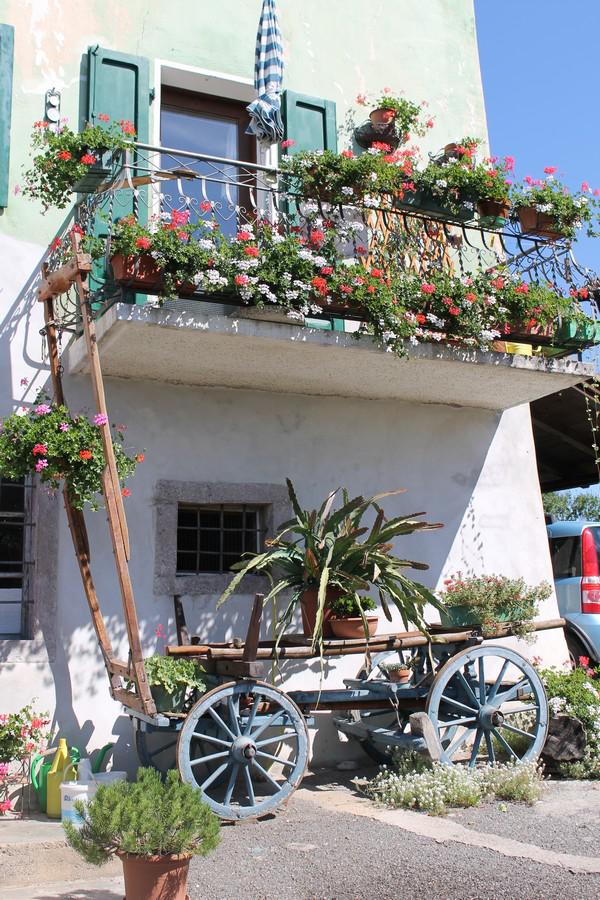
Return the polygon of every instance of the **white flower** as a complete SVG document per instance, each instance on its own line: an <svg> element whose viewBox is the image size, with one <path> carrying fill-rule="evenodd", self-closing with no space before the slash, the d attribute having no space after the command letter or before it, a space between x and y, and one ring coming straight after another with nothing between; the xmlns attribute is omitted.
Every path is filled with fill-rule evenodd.
<svg viewBox="0 0 600 900"><path fill-rule="evenodd" d="M435 186L443 188L447 187L447 181L443 179L440 179L435 182Z"/></svg>
<svg viewBox="0 0 600 900"><path fill-rule="evenodd" d="M377 199L369 196L365 196L363 201L365 206L370 208L377 207L378 203Z"/></svg>
<svg viewBox="0 0 600 900"><path fill-rule="evenodd" d="M298 253L299 258L304 260L313 261L313 254L311 250L305 249L300 249Z"/></svg>
<svg viewBox="0 0 600 900"><path fill-rule="evenodd" d="M371 172L369 177L372 182L374 182L378 180L378 176L375 172Z"/></svg>
<svg viewBox="0 0 600 900"><path fill-rule="evenodd" d="M353 195L353 188L349 186L343 186L341 189L341 193L345 195L345 196L349 196Z"/></svg>
<svg viewBox="0 0 600 900"><path fill-rule="evenodd" d="M273 244L280 244L285 240L284 236L280 235L280 234L276 232L272 234L272 238L271 239Z"/></svg>
<svg viewBox="0 0 600 900"><path fill-rule="evenodd" d="M211 240L205 239L200 239L198 242L198 246L202 249L210 250L215 248L214 244Z"/></svg>
<svg viewBox="0 0 600 900"><path fill-rule="evenodd" d="M327 266L327 261L324 257L320 256L315 256L313 259L315 266L322 267Z"/></svg>

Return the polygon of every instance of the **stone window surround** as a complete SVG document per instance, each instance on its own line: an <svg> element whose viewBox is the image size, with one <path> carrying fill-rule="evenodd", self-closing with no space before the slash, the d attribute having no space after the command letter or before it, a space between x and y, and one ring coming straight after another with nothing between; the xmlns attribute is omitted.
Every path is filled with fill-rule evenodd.
<svg viewBox="0 0 600 900"><path fill-rule="evenodd" d="M177 512L179 503L199 505L220 504L246 504L264 507L265 537L273 536L275 528L292 516L286 485L267 483L194 482L186 481L159 480L156 485L154 503L156 513L154 583L154 594L161 596L185 595L191 596L220 594L230 583L232 576L228 574L208 573L176 575L177 545ZM252 594L269 590L267 578L255 577L246 586L242 585L242 591Z"/></svg>

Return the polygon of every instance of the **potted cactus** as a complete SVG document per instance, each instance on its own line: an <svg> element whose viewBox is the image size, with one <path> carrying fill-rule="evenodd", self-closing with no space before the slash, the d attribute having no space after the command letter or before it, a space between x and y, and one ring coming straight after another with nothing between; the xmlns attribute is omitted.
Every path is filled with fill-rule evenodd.
<svg viewBox="0 0 600 900"><path fill-rule="evenodd" d="M100 786L88 805L77 799L74 804L84 823L78 828L70 820L63 823L68 843L90 864L101 865L115 855L122 860L127 900L186 900L189 863L193 855L206 855L217 847L219 842L219 820L192 786L182 782L176 770L169 771L164 782L154 769L138 769L137 780L133 783L118 781Z"/></svg>

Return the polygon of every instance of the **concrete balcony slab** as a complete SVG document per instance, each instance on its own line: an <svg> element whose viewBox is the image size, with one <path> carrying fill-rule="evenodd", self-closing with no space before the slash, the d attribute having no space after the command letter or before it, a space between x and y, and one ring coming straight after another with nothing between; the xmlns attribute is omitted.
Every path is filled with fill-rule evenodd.
<svg viewBox="0 0 600 900"><path fill-rule="evenodd" d="M593 374L595 367L570 359L557 360L480 351L439 344L409 345L406 359L380 349L371 339L342 332L317 330L297 325L209 313L179 304L160 308L115 304L97 323L97 335L103 371L105 376L191 385L249 389L282 393L441 404L501 410L538 399L585 380ZM83 374L89 370L83 338L74 338L64 354L65 369L72 374Z"/></svg>

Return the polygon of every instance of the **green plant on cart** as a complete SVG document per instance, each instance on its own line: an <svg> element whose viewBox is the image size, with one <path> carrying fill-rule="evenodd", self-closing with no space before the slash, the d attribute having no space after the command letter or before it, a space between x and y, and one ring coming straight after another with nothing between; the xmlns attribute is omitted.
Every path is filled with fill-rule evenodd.
<svg viewBox="0 0 600 900"><path fill-rule="evenodd" d="M268 575L272 586L264 601L265 605L286 590L289 597L277 626L278 643L288 626L304 592L310 588L318 588L316 623L313 638L313 648L322 647L322 627L328 588L338 588L346 595L355 596L372 588L376 590L385 616L391 621L391 607L396 607L406 628L411 623L426 630L423 614L424 605L430 603L440 610L441 604L431 591L406 576L405 569L427 570L427 564L396 556L392 552L394 539L417 532L442 527L419 520L422 513L388 518L379 504L379 500L401 492L395 491L376 495L367 499L361 496L350 499L347 491L332 490L319 509L305 510L299 504L292 483L288 478L287 484L294 517L282 525L277 535L267 542L266 551L249 556L231 568L236 573L218 601L219 607L233 594L244 577L250 573ZM374 514L375 520L370 528L361 524L367 512ZM333 506L341 492L341 506L337 509Z"/></svg>
<svg viewBox="0 0 600 900"><path fill-rule="evenodd" d="M88 806L76 799L75 806L84 823L79 829L69 821L63 822L68 842L89 864L102 865L115 854L129 854L145 858L172 855L206 855L217 847L220 841L220 829L219 820L192 786L181 781L178 772L170 770L163 781L157 770L140 768L135 783L120 781L100 786Z"/></svg>
<svg viewBox="0 0 600 900"><path fill-rule="evenodd" d="M160 687L167 693L171 695L182 688L187 688L200 691L205 691L206 687L203 670L195 660L179 657L156 654L144 659L144 664L149 685Z"/></svg>
<svg viewBox="0 0 600 900"><path fill-rule="evenodd" d="M510 578L498 575L464 576L459 572L444 580L444 589L439 596L446 609L442 615L443 620L456 625L481 624L484 636L493 635L502 624L510 623L512 632L522 637L528 637L533 631L533 623L538 613L539 604L551 595L552 589L546 581L536 586L527 586L523 578Z"/></svg>

